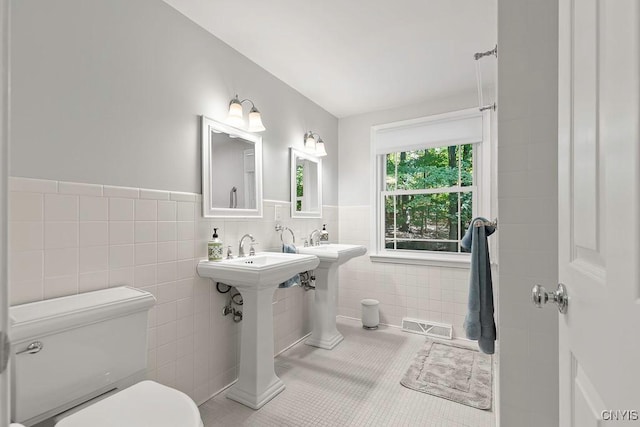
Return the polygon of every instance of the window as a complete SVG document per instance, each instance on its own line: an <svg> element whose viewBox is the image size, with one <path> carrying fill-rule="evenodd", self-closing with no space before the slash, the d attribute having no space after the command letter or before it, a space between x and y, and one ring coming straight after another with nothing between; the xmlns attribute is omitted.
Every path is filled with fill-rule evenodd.
<svg viewBox="0 0 640 427"><path fill-rule="evenodd" d="M468 262L468 256L459 243L473 217L480 215L489 216L490 169L489 164L490 147L488 128L489 113L482 114L476 109L462 111L373 127L372 150L376 167L374 173L376 209L373 236L376 250L371 260L387 262L432 259L455 259L459 262Z"/></svg>
<svg viewBox="0 0 640 427"><path fill-rule="evenodd" d="M303 197L304 196L303 189L304 165L300 163L300 164L296 163L296 211L302 211Z"/></svg>
<svg viewBox="0 0 640 427"><path fill-rule="evenodd" d="M401 250L456 252L462 252L459 242L472 218L473 212L473 200L475 189L473 177L473 144L467 144L391 153L386 154L386 190L382 192L385 210L384 219L384 245L386 249Z"/></svg>

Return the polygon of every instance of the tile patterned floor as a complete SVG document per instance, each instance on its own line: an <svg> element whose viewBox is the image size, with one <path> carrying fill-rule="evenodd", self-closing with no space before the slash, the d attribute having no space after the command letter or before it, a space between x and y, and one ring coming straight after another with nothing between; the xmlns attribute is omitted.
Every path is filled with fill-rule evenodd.
<svg viewBox="0 0 640 427"><path fill-rule="evenodd" d="M201 405L200 409L205 427L266 426L280 427L325 426L362 426L489 427L495 426L494 412L480 410L405 388L398 383L426 338L420 335L405 333L398 329L381 326L377 331L365 331L357 321L338 318L338 328L346 339L333 350L329 351L308 346L302 342L275 358L276 374L286 383L286 389L259 410L255 411L226 398L224 392Z"/></svg>

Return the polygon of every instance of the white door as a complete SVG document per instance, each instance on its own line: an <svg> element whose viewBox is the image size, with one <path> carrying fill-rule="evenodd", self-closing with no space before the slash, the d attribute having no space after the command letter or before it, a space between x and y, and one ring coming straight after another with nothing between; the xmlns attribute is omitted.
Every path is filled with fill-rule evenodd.
<svg viewBox="0 0 640 427"><path fill-rule="evenodd" d="M559 0L559 280L566 285L569 301L567 313L559 316L560 408L559 426L564 427L581 427L619 425L609 420L637 420L640 415L640 226L640 42L640 0ZM623 425L640 423L625 421Z"/></svg>

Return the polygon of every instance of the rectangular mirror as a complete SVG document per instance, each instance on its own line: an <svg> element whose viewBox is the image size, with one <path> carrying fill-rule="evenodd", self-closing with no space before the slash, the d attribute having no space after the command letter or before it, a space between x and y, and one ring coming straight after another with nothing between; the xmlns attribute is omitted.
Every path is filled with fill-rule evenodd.
<svg viewBox="0 0 640 427"><path fill-rule="evenodd" d="M322 218L322 159L294 148L290 148L291 176L291 214L293 218Z"/></svg>
<svg viewBox="0 0 640 427"><path fill-rule="evenodd" d="M202 163L203 217L262 217L262 137L202 116Z"/></svg>

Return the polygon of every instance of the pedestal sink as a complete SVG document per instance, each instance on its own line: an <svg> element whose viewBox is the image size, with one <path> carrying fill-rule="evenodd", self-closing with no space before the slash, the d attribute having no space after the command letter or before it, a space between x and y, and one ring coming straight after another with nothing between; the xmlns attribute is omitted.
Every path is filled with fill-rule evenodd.
<svg viewBox="0 0 640 427"><path fill-rule="evenodd" d="M270 253L265 252L251 256L216 262L200 261L197 267L198 275L236 287L243 297L243 313L239 371L238 380L229 390L227 397L254 409L258 409L283 390L286 386L274 373L273 317L272 300L274 291L280 283L288 279L297 273L315 269L319 263L319 259L313 255Z"/></svg>
<svg viewBox="0 0 640 427"><path fill-rule="evenodd" d="M316 279L315 298L313 310L313 328L311 336L304 343L325 349L332 349L342 341L343 337L336 329L337 294L339 282L338 267L354 257L363 256L366 252L366 248L361 245L335 244L324 244L326 245L313 246L298 248L299 253L314 255L320 259L320 263L315 273Z"/></svg>

